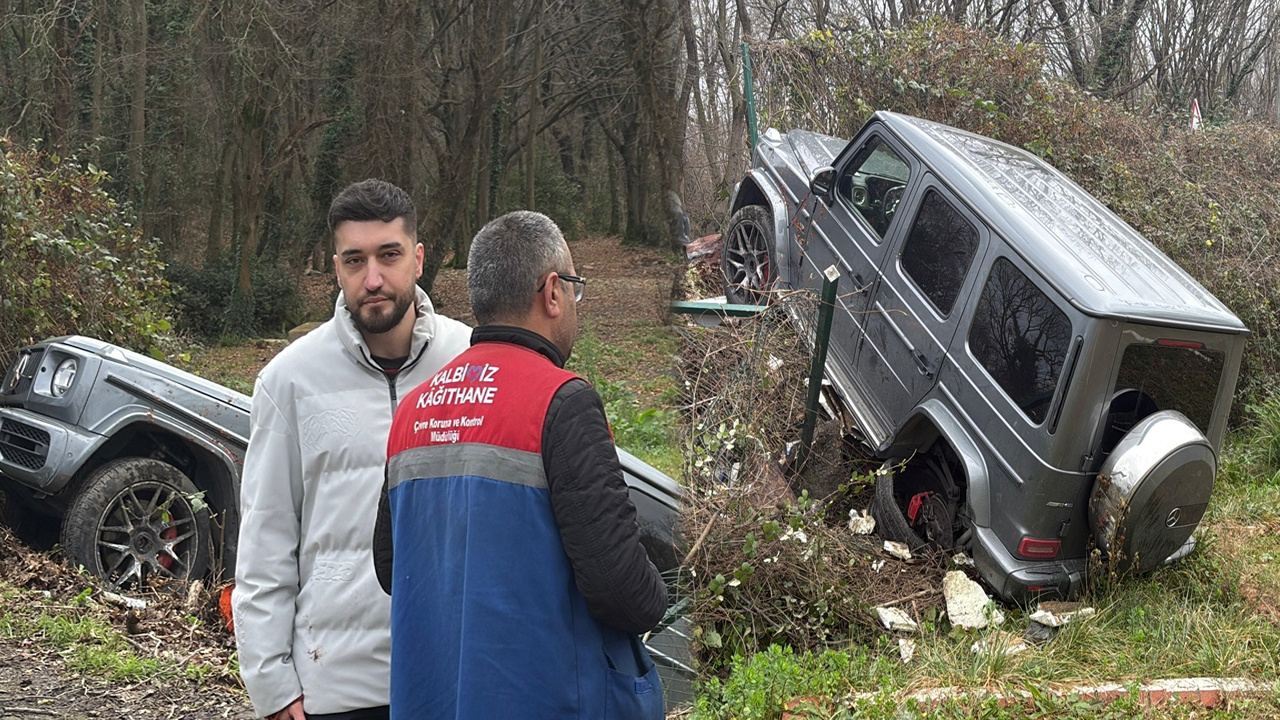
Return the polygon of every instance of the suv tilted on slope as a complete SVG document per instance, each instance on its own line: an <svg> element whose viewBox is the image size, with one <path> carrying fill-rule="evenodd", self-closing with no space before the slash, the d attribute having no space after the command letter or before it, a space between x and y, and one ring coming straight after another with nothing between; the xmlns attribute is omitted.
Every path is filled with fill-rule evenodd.
<svg viewBox="0 0 1280 720"><path fill-rule="evenodd" d="M1122 567L1145 572L1188 549L1209 499L1247 332L1238 318L1164 254L1068 178L1028 152L971 133L899 114L876 112L851 142L804 131L767 131L755 148L753 165L734 193L722 262L729 302L763 302L775 288L818 290L824 273L838 274L840 283L825 371L867 444L895 470L879 480L872 508L883 534L919 548L927 543L971 552L981 576L1006 600L1041 594L1071 596L1081 587L1091 537Z"/></svg>
<svg viewBox="0 0 1280 720"><path fill-rule="evenodd" d="M0 381L0 487L6 498L5 516L13 521L29 511L62 518L61 540L66 554L113 588L136 587L155 579L203 577L213 565L233 577L238 529L238 489L249 434L249 397L143 355L83 336L51 338L23 349ZM677 565L673 543L680 491L674 480L620 449L625 478L638 511L643 541L660 570Z"/></svg>

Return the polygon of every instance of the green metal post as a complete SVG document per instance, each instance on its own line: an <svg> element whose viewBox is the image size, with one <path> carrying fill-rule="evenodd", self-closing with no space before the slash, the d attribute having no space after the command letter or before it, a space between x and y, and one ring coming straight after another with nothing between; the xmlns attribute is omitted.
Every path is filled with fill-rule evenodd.
<svg viewBox="0 0 1280 720"><path fill-rule="evenodd" d="M798 450L796 468L803 467L809 455L816 425L822 381L829 342L834 305L836 300L839 272L833 264L824 273L824 280L816 328L814 353L809 381L800 446Z"/></svg>
<svg viewBox="0 0 1280 720"><path fill-rule="evenodd" d="M747 115L749 134L749 154L754 152L758 137L757 119L753 86L753 77L747 42L741 45L743 63L745 96L747 108Z"/></svg>

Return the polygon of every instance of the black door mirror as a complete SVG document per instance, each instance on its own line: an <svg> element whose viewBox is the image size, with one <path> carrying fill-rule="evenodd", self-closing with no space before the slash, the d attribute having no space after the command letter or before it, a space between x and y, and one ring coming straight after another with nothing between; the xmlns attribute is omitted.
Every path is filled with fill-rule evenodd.
<svg viewBox="0 0 1280 720"><path fill-rule="evenodd" d="M833 167L828 166L817 169L809 183L810 192L824 199L828 199L832 195L836 180L836 171Z"/></svg>

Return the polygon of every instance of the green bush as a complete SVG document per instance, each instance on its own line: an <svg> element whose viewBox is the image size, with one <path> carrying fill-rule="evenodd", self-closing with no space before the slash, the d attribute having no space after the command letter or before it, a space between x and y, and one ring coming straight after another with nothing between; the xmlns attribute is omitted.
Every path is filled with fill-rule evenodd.
<svg viewBox="0 0 1280 720"><path fill-rule="evenodd" d="M235 257L229 257L211 267L199 268L178 264L169 265L167 276L173 288L174 303L177 311L177 326L180 331L210 340L216 340L227 334L238 336L256 333L281 333L299 322L300 306L298 284L295 276L277 264L254 261L251 266L252 302L232 305L238 270ZM252 316L252 322L247 323L240 321L243 315Z"/></svg>
<svg viewBox="0 0 1280 720"><path fill-rule="evenodd" d="M1137 116L1117 104L1100 100L1047 73L1045 50L936 20L899 31L858 30L839 34L815 33L801 43L757 45L761 126L810 129L850 138L874 110L890 110L937 121L994 138L1038 154L1099 199L1196 278L1244 321L1251 331L1239 388L1249 401L1280 372L1280 266L1273 262L1280 235L1280 173L1280 131L1256 122L1228 122L1211 125L1202 132L1188 132L1184 118Z"/></svg>
<svg viewBox="0 0 1280 720"><path fill-rule="evenodd" d="M785 704L796 698L816 698L824 700L844 695L855 685L873 686L890 678L898 671L886 655L873 661L865 650L854 648L847 652L826 651L818 654L807 652L796 654L790 647L774 645L745 659L737 655L731 660L727 679L712 678L704 684L693 715L699 720L775 720L782 717Z"/></svg>
<svg viewBox="0 0 1280 720"><path fill-rule="evenodd" d="M151 350L155 334L169 329L169 289L164 277L156 239L146 238L104 189L108 174L88 164L12 145L8 140L0 139L0 354L48 336L67 334L89 335L141 351Z"/></svg>

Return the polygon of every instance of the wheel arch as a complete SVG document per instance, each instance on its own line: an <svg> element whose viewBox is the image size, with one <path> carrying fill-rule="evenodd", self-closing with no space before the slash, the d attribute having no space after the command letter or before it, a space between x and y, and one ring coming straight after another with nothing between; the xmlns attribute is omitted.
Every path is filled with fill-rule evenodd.
<svg viewBox="0 0 1280 720"><path fill-rule="evenodd" d="M990 481L983 453L950 408L935 398L921 403L904 423L881 454L888 457L906 457L914 452L927 449L937 442L942 442L949 446L959 461L967 487L967 501L973 523L980 526L989 528L991 521Z"/></svg>
<svg viewBox="0 0 1280 720"><path fill-rule="evenodd" d="M748 171L738 186L730 205L730 218L743 207L754 205L762 207L769 213L773 221L775 247L773 260L778 272L778 279L789 284L794 284L783 258L788 249L787 218L785 211L786 203L772 182L757 170L753 169Z"/></svg>
<svg viewBox="0 0 1280 720"><path fill-rule="evenodd" d="M60 494L63 510L79 491L85 479L106 463L124 457L145 457L161 460L172 465L189 478L199 491L203 491L212 518L211 531L215 552L214 569L228 576L234 573L239 521L239 482L244 450L222 439L216 439L159 415L149 414L128 419L118 425L109 438L82 464L75 477Z"/></svg>

